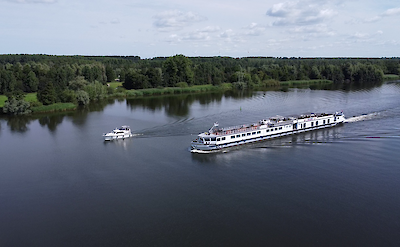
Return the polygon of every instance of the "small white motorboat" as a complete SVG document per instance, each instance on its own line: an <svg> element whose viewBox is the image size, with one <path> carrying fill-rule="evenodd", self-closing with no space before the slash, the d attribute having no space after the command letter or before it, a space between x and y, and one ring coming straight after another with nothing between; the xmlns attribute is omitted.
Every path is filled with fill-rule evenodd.
<svg viewBox="0 0 400 247"><path fill-rule="evenodd" d="M116 128L112 131L108 133L103 134L104 140L106 141L110 141L118 139L123 139L128 138L133 136L132 134L129 126L123 126L119 128Z"/></svg>

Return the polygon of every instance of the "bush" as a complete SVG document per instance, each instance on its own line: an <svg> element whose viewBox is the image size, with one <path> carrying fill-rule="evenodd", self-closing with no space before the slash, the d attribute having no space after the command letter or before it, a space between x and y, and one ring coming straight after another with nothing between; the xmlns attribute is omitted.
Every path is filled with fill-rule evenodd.
<svg viewBox="0 0 400 247"><path fill-rule="evenodd" d="M78 104L81 105L87 105L90 101L90 99L88 93L86 93L86 92L82 90L78 90L77 92L76 90L76 99Z"/></svg>
<svg viewBox="0 0 400 247"><path fill-rule="evenodd" d="M13 97L9 97L7 101L5 103L3 107L3 113L11 115L22 115L31 113L30 106L30 104L23 99L17 99Z"/></svg>
<svg viewBox="0 0 400 247"><path fill-rule="evenodd" d="M233 85L234 88L241 90L245 89L247 85L246 84L245 82L237 81L239 82L234 82Z"/></svg>
<svg viewBox="0 0 400 247"><path fill-rule="evenodd" d="M176 86L182 88L187 88L188 86L189 85L185 82L180 82L176 83Z"/></svg>
<svg viewBox="0 0 400 247"><path fill-rule="evenodd" d="M74 91L70 90L64 90L62 93L60 99L61 97L61 102L66 103L66 102L77 103L77 97Z"/></svg>

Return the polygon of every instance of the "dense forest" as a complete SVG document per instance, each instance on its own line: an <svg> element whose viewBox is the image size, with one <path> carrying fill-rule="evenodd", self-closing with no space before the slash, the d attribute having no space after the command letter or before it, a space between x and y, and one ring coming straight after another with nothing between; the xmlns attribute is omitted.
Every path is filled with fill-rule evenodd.
<svg viewBox="0 0 400 247"><path fill-rule="evenodd" d="M91 100L98 100L114 92L106 86L108 82L120 81L125 89L138 89L168 87L176 87L211 84L216 86L226 83L233 83L237 88L270 86L285 81L323 79L337 83L372 84L382 83L384 74L400 74L400 59L396 58L363 59L347 58L282 58L260 57L233 58L229 57L186 57L182 54L171 57L161 57L150 59L142 59L136 56L63 56L41 55L0 55L0 94L7 95L8 99L15 98L24 93L37 92L37 99L43 106L59 102L71 102L82 105L87 103Z"/></svg>

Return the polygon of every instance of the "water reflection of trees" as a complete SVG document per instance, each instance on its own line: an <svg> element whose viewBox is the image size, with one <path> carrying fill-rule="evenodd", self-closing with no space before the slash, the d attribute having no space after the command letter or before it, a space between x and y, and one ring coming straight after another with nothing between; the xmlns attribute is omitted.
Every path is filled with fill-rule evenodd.
<svg viewBox="0 0 400 247"><path fill-rule="evenodd" d="M28 129L28 125L32 120L32 118L28 116L11 116L6 119L7 121L8 119L7 124L12 132L18 132L22 133L27 131Z"/></svg>
<svg viewBox="0 0 400 247"><path fill-rule="evenodd" d="M47 126L50 131L50 132L54 132L59 124L61 124L64 118L64 115L58 114L56 115L51 115L43 116L38 119L39 124L44 127L46 127Z"/></svg>
<svg viewBox="0 0 400 247"><path fill-rule="evenodd" d="M223 97L228 98L243 98L252 97L253 93L252 91L229 91L225 92L212 92L197 94L172 95L164 96L147 97L139 98L127 99L126 102L128 106L132 111L138 108L144 109L152 111L158 111L165 110L166 114L170 116L185 116L189 115L191 105L197 102L201 105L207 105L216 102L218 103L221 102Z"/></svg>

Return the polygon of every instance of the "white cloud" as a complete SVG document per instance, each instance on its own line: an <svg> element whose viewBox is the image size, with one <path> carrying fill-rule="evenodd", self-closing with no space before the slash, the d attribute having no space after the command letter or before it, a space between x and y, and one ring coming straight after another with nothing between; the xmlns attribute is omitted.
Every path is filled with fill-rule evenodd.
<svg viewBox="0 0 400 247"><path fill-rule="evenodd" d="M182 39L186 41L203 41L210 40L211 38L207 33L201 32L193 32L183 36L183 38Z"/></svg>
<svg viewBox="0 0 400 247"><path fill-rule="evenodd" d="M363 21L367 23L373 22L375 22L379 21L384 18L387 17L398 15L400 15L400 8L391 8L378 15L371 18L368 18Z"/></svg>
<svg viewBox="0 0 400 247"><path fill-rule="evenodd" d="M255 36L259 36L265 33L266 28L263 26L261 26L256 23L251 23L250 25L244 28L245 29L246 29L245 33L246 35Z"/></svg>
<svg viewBox="0 0 400 247"><path fill-rule="evenodd" d="M275 4L267 11L266 15L272 17L277 18L277 20L271 23L272 26L307 25L311 25L321 23L331 18L337 14L337 12L330 8L325 4L319 4L312 1L302 0L304 1L294 1L286 2Z"/></svg>
<svg viewBox="0 0 400 247"><path fill-rule="evenodd" d="M207 20L207 18L199 15L199 14L192 12L186 12L186 13L179 11L176 10L172 11L166 11L159 14L153 17L157 20L152 24L159 30L162 31L168 31L179 30L193 23L199 22Z"/></svg>
<svg viewBox="0 0 400 247"><path fill-rule="evenodd" d="M212 39L211 34L220 31L220 27L218 26L207 26L207 27L190 32L184 33L180 35L176 34L169 35L165 40L166 42L171 43L177 43L185 41L208 41Z"/></svg>
<svg viewBox="0 0 400 247"><path fill-rule="evenodd" d="M387 16L400 15L400 8L393 8L391 9L386 10L383 14L382 12L382 16Z"/></svg>
<svg viewBox="0 0 400 247"><path fill-rule="evenodd" d="M220 31L221 28L218 26L208 26L202 29L198 30L200 32L208 32L208 33Z"/></svg>
<svg viewBox="0 0 400 247"><path fill-rule="evenodd" d="M219 37L229 39L235 35L234 31L232 29L228 29L226 30L221 33L220 33Z"/></svg>
<svg viewBox="0 0 400 247"><path fill-rule="evenodd" d="M322 36L334 36L335 34L335 32L328 28L329 27L325 24L317 24L319 25L305 26L300 26L290 29L289 32L296 33L308 34L312 36L317 36L315 35Z"/></svg>

